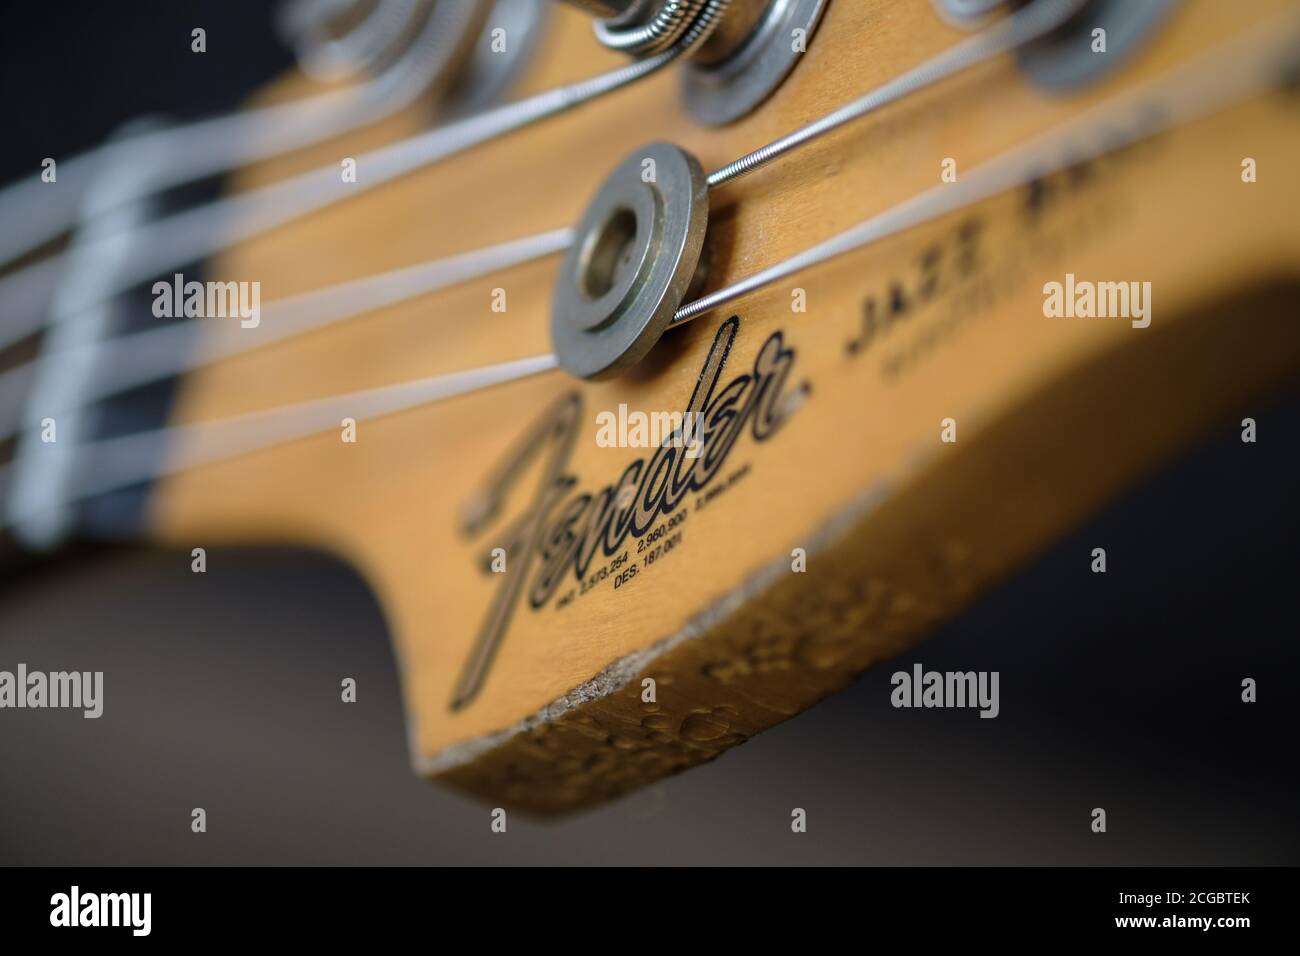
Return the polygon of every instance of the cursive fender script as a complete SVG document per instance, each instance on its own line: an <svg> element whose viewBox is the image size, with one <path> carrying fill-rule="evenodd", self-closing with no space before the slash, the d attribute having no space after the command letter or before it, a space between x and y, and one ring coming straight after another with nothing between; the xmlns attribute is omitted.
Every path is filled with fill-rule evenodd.
<svg viewBox="0 0 1300 956"><path fill-rule="evenodd" d="M510 562L459 677L449 707L461 710L478 695L515 609L526 589L528 602L534 610L542 608L571 573L580 581L599 551L605 558L617 554L629 539L642 537L660 517L674 512L690 493L704 489L718 474L746 430L758 443L769 439L795 407L784 389L796 355L779 330L771 334L757 353L751 370L720 387L721 375L740 327L739 317L731 317L719 327L685 411L699 414L701 451L692 458L674 431L650 456L633 460L617 480L596 491L572 492L579 480L567 470L582 417L582 394L573 390L554 402L494 469L484 486L467 504L462 531L471 538L480 534L499 512L504 499L531 463L544 457L542 476L525 512L506 525L479 559L485 573L490 570L492 548L504 548Z"/></svg>

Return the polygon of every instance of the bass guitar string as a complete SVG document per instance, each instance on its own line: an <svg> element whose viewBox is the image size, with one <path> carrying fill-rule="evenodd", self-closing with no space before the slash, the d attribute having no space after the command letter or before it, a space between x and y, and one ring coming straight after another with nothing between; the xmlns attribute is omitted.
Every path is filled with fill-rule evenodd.
<svg viewBox="0 0 1300 956"><path fill-rule="evenodd" d="M131 163L131 157L165 153L169 159L141 188L138 196L155 193L307 146L380 121L411 105L429 86L450 53L449 42L458 36L467 11L439 3L428 12L409 46L379 74L359 84L290 101L139 133L109 143L57 163L58 189L33 177L0 189L0 220L6 227L0 234L0 266L43 245L74 226L86 185L105 164Z"/></svg>
<svg viewBox="0 0 1300 956"><path fill-rule="evenodd" d="M1080 11L1087 0L1038 0L1033 3L848 104L710 173L707 178L708 187L716 188L750 173L844 125L946 78L1025 45L1055 30Z"/></svg>
<svg viewBox="0 0 1300 956"><path fill-rule="evenodd" d="M650 76L709 38L731 0L712 0L677 45L665 51L605 73L489 110L356 157L361 174L356 183L344 183L336 166L320 168L214 202L157 219L132 231L133 247L111 279L97 293L93 302L69 303L70 308L87 307L181 265L206 258L228 246L366 192L473 147L570 110ZM44 309L52 275L59 274L58 256L0 278L0 350L36 332L45 324ZM113 234L86 246L82 254L94 257L98 247L116 246L124 237Z"/></svg>
<svg viewBox="0 0 1300 956"><path fill-rule="evenodd" d="M1130 91L1115 96L1021 146L988 161L940 191L929 190L798 255L683 307L683 321L797 272L1088 159L1097 157L1277 87L1294 68L1298 17L1291 15L1267 24L1209 54L1202 55ZM221 420L170 426L61 450L55 443L42 448L83 455L86 463L64 501L77 500L185 469L267 449L336 427L341 417L368 418L400 412L527 378L559 367L554 355L546 354ZM161 457L170 448L173 453L160 468L141 463ZM10 515L10 524L25 517Z"/></svg>
<svg viewBox="0 0 1300 956"><path fill-rule="evenodd" d="M199 322L182 321L121 335L101 342L61 350L0 373L0 442L21 430L24 406L23 397L42 362L55 361L75 368L92 367L96 373L78 384L74 407L41 407L36 418L55 417L115 394L331 326L348 319L566 250L572 241L572 229L562 228L292 296L264 304L257 328L240 328L198 340Z"/></svg>
<svg viewBox="0 0 1300 956"><path fill-rule="evenodd" d="M764 166L850 122L932 84L1023 45L1059 27L1079 9L1085 0L1041 0L827 115L725 165L708 176L709 187L716 188ZM106 363L120 368L80 395L87 401L170 375L179 374L212 360L213 356L203 353L196 359L189 358L190 331L180 326L151 333L138 333L124 338L121 348L106 342L116 362ZM0 378L0 397L17 392L17 381L29 379L31 369L23 366ZM6 415L0 411L0 439L17 427L18 409ZM264 338L223 354L234 354L279 340ZM177 343L166 355L151 348L168 340ZM465 259L481 254L491 257L492 247L452 258ZM522 243L547 241L541 235L518 240ZM127 348L150 348L139 355L128 355ZM439 269L442 259L425 264L428 269ZM388 304L395 300L384 298L380 304ZM327 299L331 290L321 290Z"/></svg>

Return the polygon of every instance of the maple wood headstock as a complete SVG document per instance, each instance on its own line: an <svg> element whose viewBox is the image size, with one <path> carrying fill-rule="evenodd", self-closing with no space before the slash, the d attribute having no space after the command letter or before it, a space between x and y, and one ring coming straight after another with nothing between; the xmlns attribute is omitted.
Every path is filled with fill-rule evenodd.
<svg viewBox="0 0 1300 956"><path fill-rule="evenodd" d="M400 660L414 767L499 803L547 812L583 806L711 758L845 685L865 668L905 648L1136 477L1209 427L1226 427L1300 365L1295 157L1300 154L1300 120L1287 93L1271 93L1062 169L773 284L666 332L642 361L609 380L583 382L560 370L356 424L352 442L330 431L166 476L152 488L150 537L188 549L228 542L304 543L342 556L365 575L385 609ZM576 223L610 170L647 142L674 142L711 170L824 114L961 41L966 34L921 0L833 0L783 85L754 111L728 126L704 126L684 106L677 67L237 245L211 263L211 277L257 281L268 301ZM1062 89L1010 54L904 98L709 196L704 292L724 287L966 171L1295 5L1190 0L1162 12L1105 71ZM499 270L320 331L194 369L181 381L171 423L204 421L548 353L558 253ZM538 92L626 62L597 43L584 14L558 5L520 86ZM690 411L708 422L699 456L661 447L606 447L599 416ZM248 169L237 182L246 189L416 133L422 120L413 109L381 125ZM1134 317L1051 317L1045 294L1051 282L1073 303L1085 283L1125 283Z"/></svg>

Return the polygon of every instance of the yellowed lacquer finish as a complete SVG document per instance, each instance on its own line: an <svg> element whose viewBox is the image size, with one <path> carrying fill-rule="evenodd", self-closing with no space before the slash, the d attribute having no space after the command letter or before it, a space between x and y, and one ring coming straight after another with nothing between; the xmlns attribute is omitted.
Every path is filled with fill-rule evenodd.
<svg viewBox="0 0 1300 956"><path fill-rule="evenodd" d="M1300 150L1300 122L1293 99L1275 93L1047 180L1043 189L1008 194L800 275L669 332L639 369L607 383L577 383L560 371L359 425L356 444L332 432L165 479L153 515L158 537L187 546L245 541L306 543L341 555L366 577L384 608L399 655L415 766L504 803L554 811L582 805L698 762L795 713L914 640L1141 472L1285 379L1300 361L1300 326L1295 322L1297 193L1290 171ZM263 301L573 223L608 170L644 142L667 139L693 151L710 170L868 90L961 39L925 2L834 0L795 73L759 112L723 130L698 127L679 105L676 75L666 74L358 197L230 251L214 265L213 277L261 281ZM519 602L478 696L457 712L448 703L501 579L483 559L535 493L541 462L525 473L497 519L469 537L460 520L496 466L552 402L576 392L583 409L566 473L575 479L568 494L597 493L653 449L598 447L598 411L684 409L717 333L733 315L740 321L718 387L752 371L763 346L790 351L781 426L761 442L746 431L707 490L685 497L653 563L628 539L630 579L612 574L585 592L574 573L537 610ZM1095 86L1066 96L1035 90L1005 57L891 107L712 195L709 289L734 281L938 183L943 159L956 159L958 174L1099 101L1215 45L1288 3L1187 2L1133 59ZM175 420L203 420L547 352L553 258L503 272L195 372L185 380ZM1069 273L1095 280L1151 282L1152 325L1141 330L1120 319L1046 319L1041 287ZM596 45L582 16L561 9L525 83L531 91L592 74L619 62ZM419 128L411 115L376 132L250 172L246 184L340 159ZM866 299L887 305L899 285L910 307L856 350ZM531 589L541 562L507 552L506 576L524 567ZM1257 159L1259 182L1241 182L1243 157ZM794 549L807 551L807 572L791 572ZM956 422L956 443L940 441L943 419ZM495 289L505 290L506 312L492 311ZM802 288L807 312L791 309Z"/></svg>

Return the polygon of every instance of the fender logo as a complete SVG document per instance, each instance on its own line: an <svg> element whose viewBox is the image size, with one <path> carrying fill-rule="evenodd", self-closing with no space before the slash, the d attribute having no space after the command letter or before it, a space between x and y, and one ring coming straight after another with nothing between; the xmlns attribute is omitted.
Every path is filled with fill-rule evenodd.
<svg viewBox="0 0 1300 956"><path fill-rule="evenodd" d="M477 536L496 518L507 495L531 463L545 455L541 480L525 511L499 531L478 559L485 574L490 571L492 548L504 548L511 563L491 603L473 647L460 674L449 706L455 711L466 706L479 694L514 611L525 590L532 610L543 607L571 572L580 581L598 552L612 558L630 538L642 537L660 517L670 514L693 492L703 490L718 474L746 429L757 443L767 440L780 426L794 407L783 389L796 356L779 331L772 333L757 353L752 370L719 387L720 378L741 324L734 316L719 327L688 404L684 418L700 421L698 453L691 457L675 431L651 455L633 460L618 479L596 492L571 492L579 481L568 469L582 416L582 393L571 391L552 404L490 473L484 486L466 505L462 530L467 537Z"/></svg>

